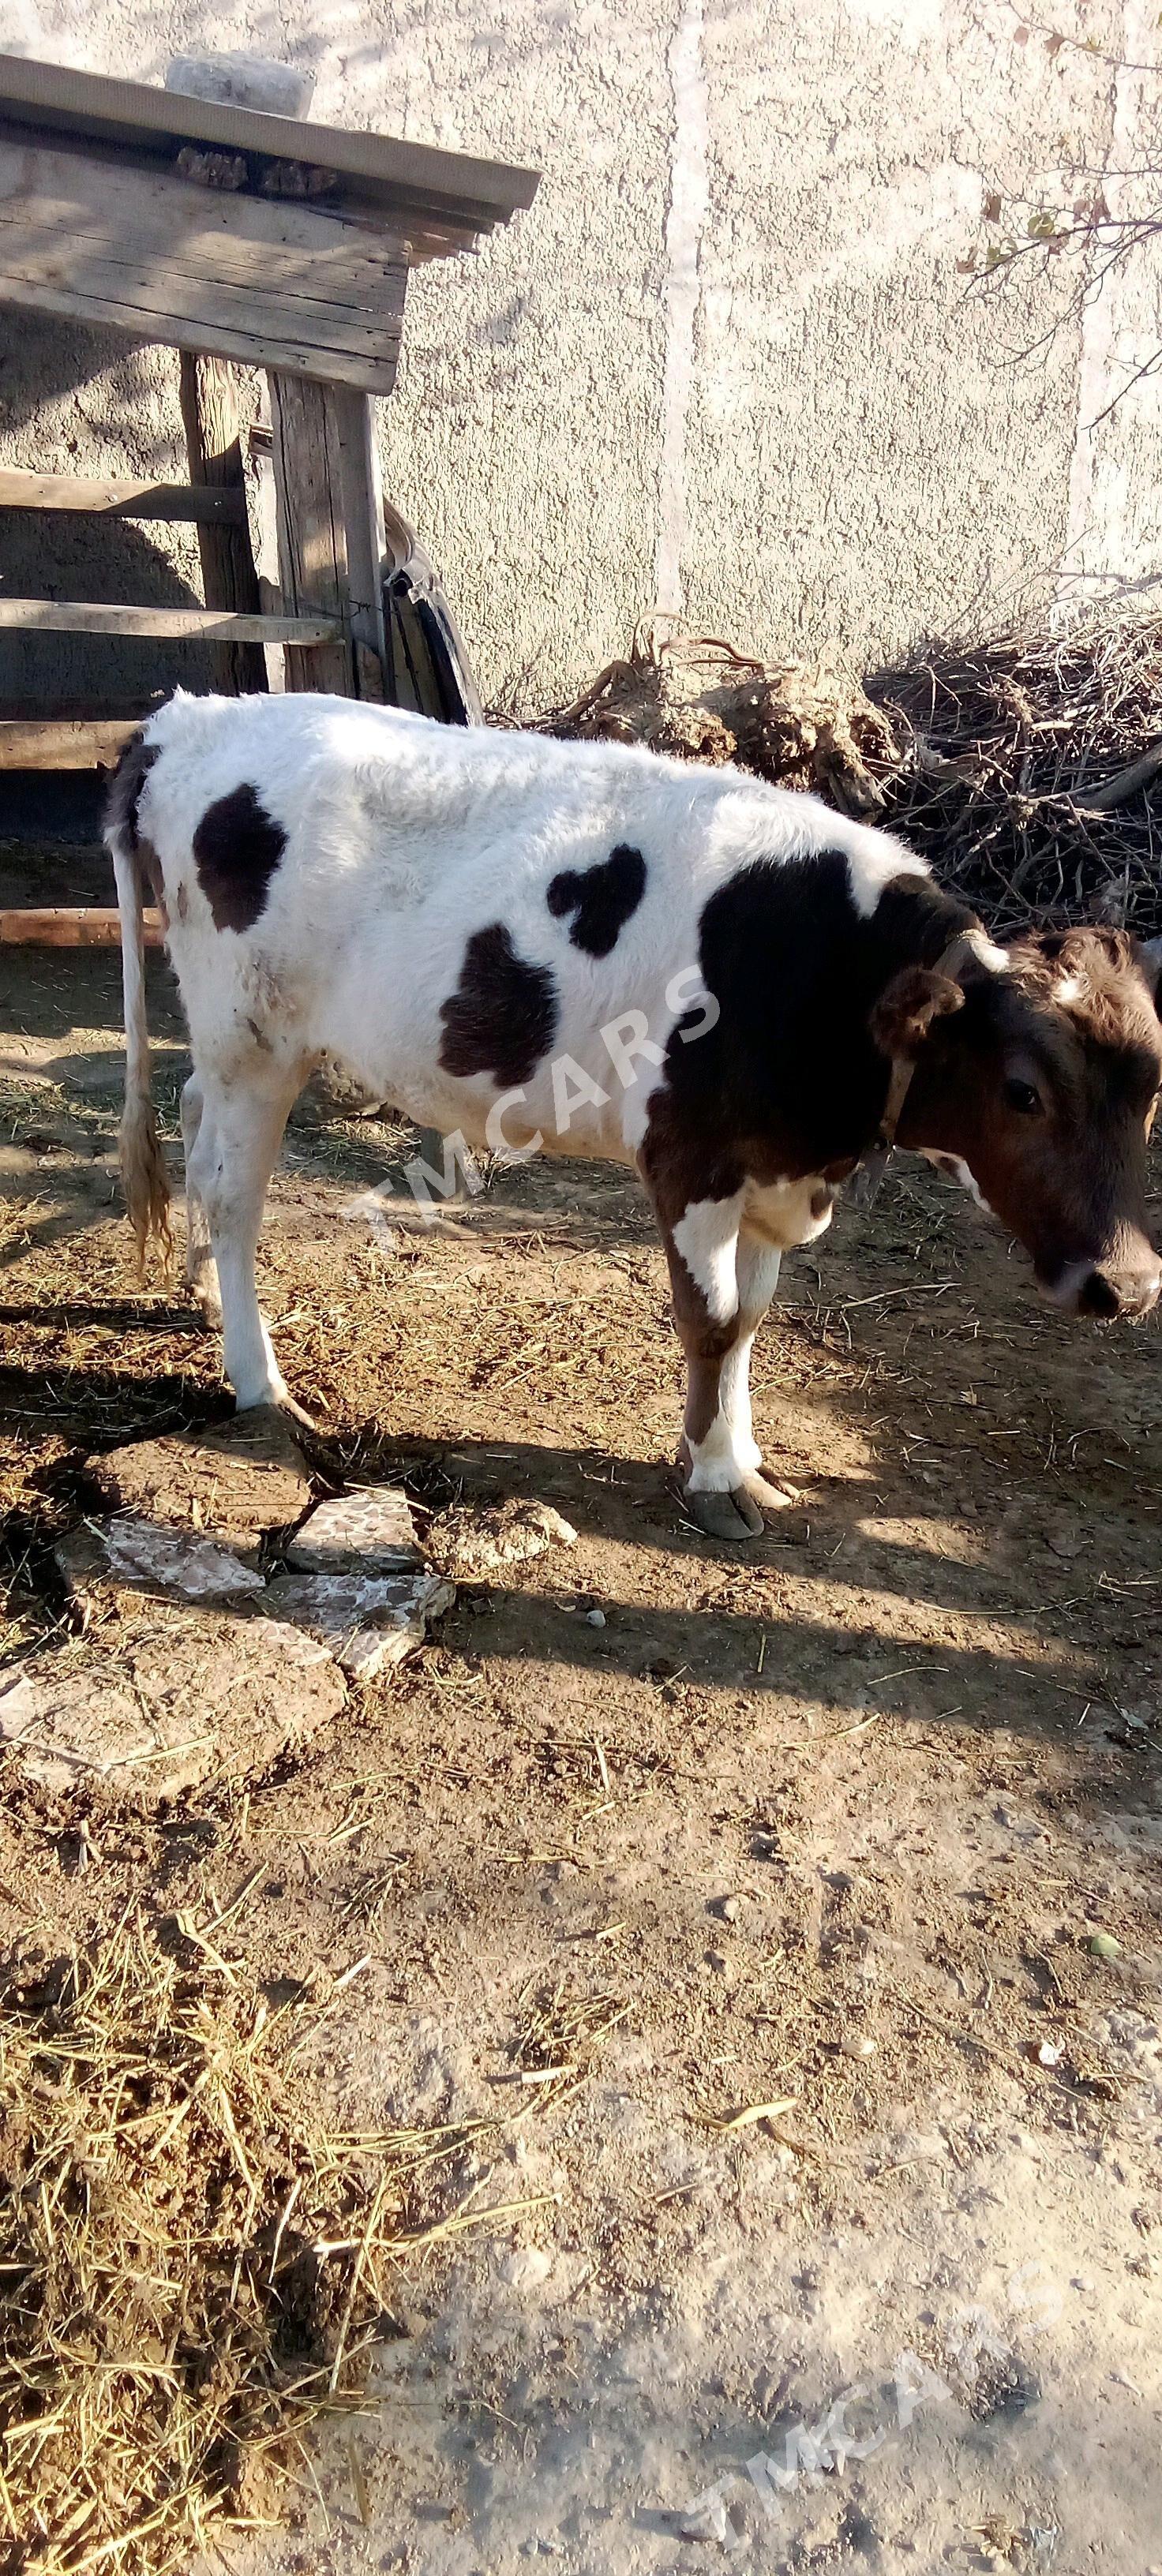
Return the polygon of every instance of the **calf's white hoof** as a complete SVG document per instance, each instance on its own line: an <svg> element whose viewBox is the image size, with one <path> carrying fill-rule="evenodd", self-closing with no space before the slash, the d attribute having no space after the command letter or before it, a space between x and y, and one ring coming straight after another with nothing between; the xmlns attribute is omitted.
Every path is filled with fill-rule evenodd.
<svg viewBox="0 0 1162 2576"><path fill-rule="evenodd" d="M314 1433L319 1427L313 1416L294 1399L285 1387L270 1389L246 1401L236 1398L236 1417L251 1418L264 1412L294 1421Z"/></svg>

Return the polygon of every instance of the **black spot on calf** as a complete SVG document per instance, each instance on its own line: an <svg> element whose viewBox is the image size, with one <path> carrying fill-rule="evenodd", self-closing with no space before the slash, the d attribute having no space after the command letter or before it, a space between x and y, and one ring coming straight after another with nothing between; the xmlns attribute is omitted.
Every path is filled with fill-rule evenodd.
<svg viewBox="0 0 1162 2576"><path fill-rule="evenodd" d="M547 890L548 907L555 919L574 914L569 933L571 944L598 959L612 952L621 931L641 903L648 873L641 850L628 845L616 845L608 859L582 871L566 870L555 875Z"/></svg>
<svg viewBox="0 0 1162 2576"><path fill-rule="evenodd" d="M251 929L263 911L272 878L286 846L286 832L267 814L253 786L245 783L207 807L193 833L193 849L198 875L216 927L241 932Z"/></svg>
<svg viewBox="0 0 1162 2576"><path fill-rule="evenodd" d="M763 1180L829 1172L860 1157L876 1134L887 1095L890 1066L871 1036L870 1013L893 973L910 960L933 965L954 935L970 927L976 916L927 877L906 867L884 886L872 915L861 917L852 898L847 857L841 850L823 850L786 860L750 862L717 887L700 914L698 961L704 983L719 1005L718 1019L700 1035L701 1005L695 1004L674 1029L667 1048L666 1081L654 1094L652 1129L642 1148L647 1167L680 1154L688 1197L729 1194L730 1183L709 1189L701 1176L728 1143L754 1177Z"/></svg>
<svg viewBox="0 0 1162 2576"><path fill-rule="evenodd" d="M552 1045L559 1014L554 976L545 968L527 963L515 953L508 928L497 922L468 938L456 992L441 1004L440 1015L445 1027L438 1060L444 1069L458 1078L488 1072L505 1088L527 1082Z"/></svg>

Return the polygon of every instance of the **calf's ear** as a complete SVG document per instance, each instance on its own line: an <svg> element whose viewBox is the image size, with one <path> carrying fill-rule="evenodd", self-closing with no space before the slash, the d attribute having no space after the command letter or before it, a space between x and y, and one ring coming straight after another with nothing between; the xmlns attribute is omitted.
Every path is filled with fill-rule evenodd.
<svg viewBox="0 0 1162 2576"><path fill-rule="evenodd" d="M1152 991L1156 1010L1162 1019L1162 935L1141 943L1140 957L1146 976L1146 980Z"/></svg>
<svg viewBox="0 0 1162 2576"><path fill-rule="evenodd" d="M871 1035L878 1050L890 1059L918 1057L936 1022L962 1008L965 996L959 984L940 972L920 966L908 966L893 976L873 1006L869 1021Z"/></svg>

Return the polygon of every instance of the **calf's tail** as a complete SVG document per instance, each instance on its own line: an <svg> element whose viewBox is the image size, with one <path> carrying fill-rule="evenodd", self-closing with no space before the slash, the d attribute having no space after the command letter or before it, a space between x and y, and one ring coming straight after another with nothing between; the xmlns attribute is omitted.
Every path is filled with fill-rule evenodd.
<svg viewBox="0 0 1162 2576"><path fill-rule="evenodd" d="M120 1168L128 1213L136 1239L139 1273L144 1273L149 1241L157 1239L167 1273L174 1257L169 1214L170 1189L151 1092L151 1063L145 988L143 902L138 806L148 772L158 752L138 733L126 745L110 783L103 836L112 856L120 917L126 1051L125 1096L120 1132Z"/></svg>

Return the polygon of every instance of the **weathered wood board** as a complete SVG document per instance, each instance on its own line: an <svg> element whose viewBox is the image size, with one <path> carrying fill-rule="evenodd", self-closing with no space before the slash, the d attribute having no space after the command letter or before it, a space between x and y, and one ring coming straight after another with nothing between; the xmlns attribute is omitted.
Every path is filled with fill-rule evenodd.
<svg viewBox="0 0 1162 2576"><path fill-rule="evenodd" d="M0 468L0 508L84 513L158 521L242 525L246 519L245 493L240 490L206 484L185 485L43 474L26 469Z"/></svg>
<svg viewBox="0 0 1162 2576"><path fill-rule="evenodd" d="M115 764L126 741L136 729L137 720L92 718L55 720L51 719L0 719L0 770L88 770Z"/></svg>
<svg viewBox="0 0 1162 2576"><path fill-rule="evenodd" d="M0 594L0 629L226 642L313 645L328 643L342 632L342 621L333 616L247 615L205 608L164 608L102 603L69 603L27 598L10 598Z"/></svg>
<svg viewBox="0 0 1162 2576"><path fill-rule="evenodd" d="M283 605L303 616L319 611L342 620L343 639L309 649L292 648L286 655L287 688L382 697L383 626L380 581L382 518L369 398L271 371L269 379L277 514L279 580Z"/></svg>
<svg viewBox="0 0 1162 2576"><path fill-rule="evenodd" d="M0 945L89 946L119 946L121 931L119 911L114 907L55 907L0 910ZM154 907L143 907L143 938L146 946L162 946L164 938L159 912Z"/></svg>
<svg viewBox="0 0 1162 2576"><path fill-rule="evenodd" d="M0 302L112 326L135 336L386 394L395 381L407 268L360 225L314 207L204 189L166 170L126 168L79 151L52 149L0 129Z"/></svg>

